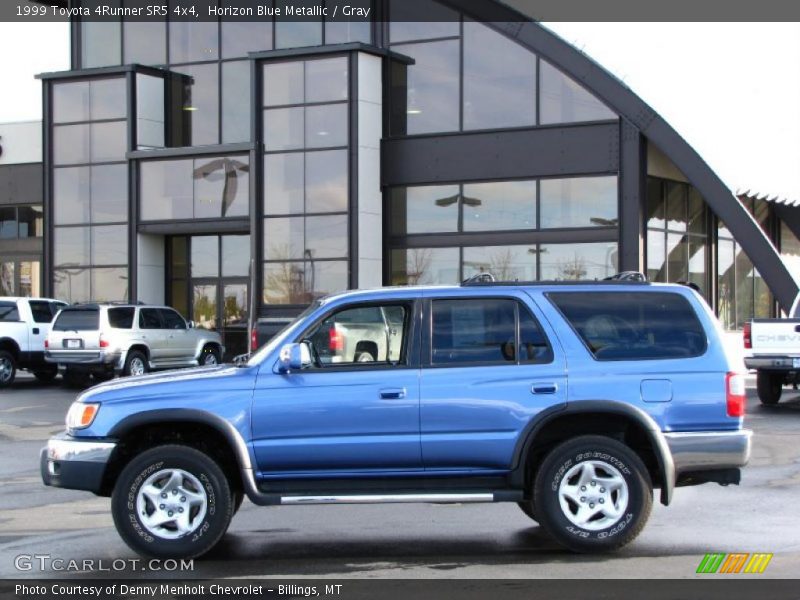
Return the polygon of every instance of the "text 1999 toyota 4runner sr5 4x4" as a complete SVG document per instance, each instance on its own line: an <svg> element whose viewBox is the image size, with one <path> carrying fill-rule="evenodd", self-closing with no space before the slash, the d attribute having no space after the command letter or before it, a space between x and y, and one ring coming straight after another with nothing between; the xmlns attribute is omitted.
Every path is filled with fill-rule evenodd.
<svg viewBox="0 0 800 600"><path fill-rule="evenodd" d="M654 487L668 505L676 487L710 482L736 484L750 453L750 432L742 429L745 400L744 382L724 353L719 323L700 296L686 286L602 282L573 284L469 284L456 287L400 288L342 293L319 301L243 365L162 374L102 384L81 394L69 410L66 432L50 441L40 456L44 483L111 496L114 522L122 538L137 552L152 557L196 557L206 552L222 538L245 495L257 505L411 502L455 503L514 502L563 545L580 552L613 551L634 539L649 518ZM383 315L360 327L370 308ZM384 324L378 337L374 323Z"/></svg>

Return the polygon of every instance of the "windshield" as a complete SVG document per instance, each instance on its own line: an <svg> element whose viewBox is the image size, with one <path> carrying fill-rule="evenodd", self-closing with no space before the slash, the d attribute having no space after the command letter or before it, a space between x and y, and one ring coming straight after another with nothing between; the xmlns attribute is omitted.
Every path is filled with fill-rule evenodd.
<svg viewBox="0 0 800 600"><path fill-rule="evenodd" d="M259 364L272 352L292 334L305 319L310 314L318 308L321 304L319 301L315 301L294 320L278 332L268 343L263 346L254 354L250 358L245 364L245 366L254 366Z"/></svg>

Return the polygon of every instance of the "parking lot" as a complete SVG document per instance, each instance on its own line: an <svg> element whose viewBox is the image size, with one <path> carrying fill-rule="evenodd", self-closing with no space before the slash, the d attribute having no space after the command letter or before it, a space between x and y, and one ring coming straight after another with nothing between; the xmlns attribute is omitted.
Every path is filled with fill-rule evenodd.
<svg viewBox="0 0 800 600"><path fill-rule="evenodd" d="M780 405L768 408L759 405L750 380L747 425L755 431L753 458L743 473L743 485L724 488L712 484L676 490L674 504L667 508L655 503L651 520L638 539L618 554L607 556L576 556L561 549L513 504L451 506L429 505L322 506L258 508L246 501L221 545L180 577L226 578L233 577L506 578L550 577L555 578L671 578L696 577L695 571L705 553L767 552L775 555L765 572L755 577L796 577L800 570L800 540L796 531L797 499L800 494L800 395L787 389ZM77 392L60 384L44 385L23 374L12 388L0 394L0 578L81 575L77 572L54 571L49 560L90 561L114 570L92 573L99 576L179 576L165 570L151 571L144 564L127 562L120 573L120 559L137 558L118 537L112 525L109 500L86 493L46 488L40 482L37 453L49 436L62 429L65 411Z"/></svg>

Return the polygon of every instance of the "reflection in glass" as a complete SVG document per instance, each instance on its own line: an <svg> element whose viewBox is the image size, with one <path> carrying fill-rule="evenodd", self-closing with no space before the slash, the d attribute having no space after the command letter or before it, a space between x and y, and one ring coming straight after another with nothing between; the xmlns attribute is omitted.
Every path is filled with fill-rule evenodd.
<svg viewBox="0 0 800 600"><path fill-rule="evenodd" d="M133 20L123 20L124 39L123 44L123 64L140 64L153 66L166 64L166 22L137 21Z"/></svg>
<svg viewBox="0 0 800 600"><path fill-rule="evenodd" d="M666 182L667 218L667 229L680 232L686 231L687 227L687 185L677 182Z"/></svg>
<svg viewBox="0 0 800 600"><path fill-rule="evenodd" d="M25 261L19 263L19 295L25 297L41 297L41 262L37 261Z"/></svg>
<svg viewBox="0 0 800 600"><path fill-rule="evenodd" d="M346 57L339 57L330 59L310 60L305 63L305 74L306 82L305 101L309 103L342 101L348 99L348 66Z"/></svg>
<svg viewBox="0 0 800 600"><path fill-rule="evenodd" d="M487 26L471 20L464 20L464 64L463 95L464 123L464 130L528 126L536 124L536 56L518 44Z"/></svg>
<svg viewBox="0 0 800 600"><path fill-rule="evenodd" d="M329 21L325 23L325 40L326 44L336 44L352 42L361 42L367 44L371 43L372 38L371 31L371 21L363 20L365 21ZM350 2L350 5L369 6L371 0L360 0L356 2Z"/></svg>
<svg viewBox="0 0 800 600"><path fill-rule="evenodd" d="M112 66L121 64L121 26L119 21L106 22L83 20L81 24L81 60L83 68L88 68Z"/></svg>
<svg viewBox="0 0 800 600"><path fill-rule="evenodd" d="M54 293L55 298L69 303L86 302L90 300L90 273L91 269L85 268L68 268L66 269L56 269L53 271Z"/></svg>
<svg viewBox="0 0 800 600"><path fill-rule="evenodd" d="M11 262L0 262L0 296L15 296L15 287L14 283L15 275L15 263Z"/></svg>
<svg viewBox="0 0 800 600"><path fill-rule="evenodd" d="M137 149L146 149L161 148L165 146L165 82L162 78L136 73L136 79L137 139Z"/></svg>
<svg viewBox="0 0 800 600"><path fill-rule="evenodd" d="M264 260L279 260L302 259L304 254L305 235L304 230L304 217L293 217L291 218L273 218L265 219L264 228Z"/></svg>
<svg viewBox="0 0 800 600"><path fill-rule="evenodd" d="M73 168L58 168L53 170L53 209L54 221L55 225L68 224L84 224L90 222L90 167L75 167Z"/></svg>
<svg viewBox="0 0 800 600"><path fill-rule="evenodd" d="M251 112L250 103L250 61L237 61L222 63L222 143L229 143L244 142L250 140L250 116Z"/></svg>
<svg viewBox="0 0 800 600"><path fill-rule="evenodd" d="M106 301L128 301L128 268L100 268L98 269L91 269L91 279L92 299L99 302Z"/></svg>
<svg viewBox="0 0 800 600"><path fill-rule="evenodd" d="M54 83L52 89L53 123L60 123L90 120L90 85L88 81L79 81L75 82Z"/></svg>
<svg viewBox="0 0 800 600"><path fill-rule="evenodd" d="M666 235L663 230L658 230L650 229L647 233L647 275L648 281L662 282L666 282L666 272L665 253Z"/></svg>
<svg viewBox="0 0 800 600"><path fill-rule="evenodd" d="M217 326L217 285L197 284L193 286L192 319L195 323L197 327L211 330L215 330Z"/></svg>
<svg viewBox="0 0 800 600"><path fill-rule="evenodd" d="M348 201L348 174L347 151L343 150L311 152L306 154L306 188L305 211L310 213L347 211Z"/></svg>
<svg viewBox="0 0 800 600"><path fill-rule="evenodd" d="M265 206L264 211L266 215L297 214L304 212L304 154L299 152L286 154L265 154L264 163L265 195Z"/></svg>
<svg viewBox="0 0 800 600"><path fill-rule="evenodd" d="M665 206L663 190L663 184L661 180L650 177L647 181L647 224L648 228L665 229Z"/></svg>
<svg viewBox="0 0 800 600"><path fill-rule="evenodd" d="M300 61L285 62L268 63L264 66L263 77L263 99L265 107L304 103L304 63Z"/></svg>
<svg viewBox="0 0 800 600"><path fill-rule="evenodd" d="M689 208L689 212L688 216L689 222L688 228L691 233L701 234L706 235L706 216L705 203L702 197L694 187L690 185L688 198Z"/></svg>
<svg viewBox="0 0 800 600"><path fill-rule="evenodd" d="M309 283L309 288L312 293L312 300L337 292L340 292L348 289L348 263L345 261L306 261L306 279Z"/></svg>
<svg viewBox="0 0 800 600"><path fill-rule="evenodd" d="M685 235L674 233L667 233L667 282L688 281L688 241Z"/></svg>
<svg viewBox="0 0 800 600"><path fill-rule="evenodd" d="M84 266L90 264L90 227L55 227L54 232L54 263L56 267L77 266Z"/></svg>
<svg viewBox="0 0 800 600"><path fill-rule="evenodd" d="M537 281L536 257L537 249L535 245L526 245L524 246L467 247L463 248L462 277L466 279L480 273L491 273L497 281Z"/></svg>
<svg viewBox="0 0 800 600"><path fill-rule="evenodd" d="M126 117L127 98L126 79L121 77L114 78L92 80L90 86L91 118L95 120L121 119Z"/></svg>
<svg viewBox="0 0 800 600"><path fill-rule="evenodd" d="M531 229L536 229L536 181L520 181L518 182L504 182L464 185L462 198L463 210L463 231L477 231Z"/></svg>
<svg viewBox="0 0 800 600"><path fill-rule="evenodd" d="M169 26L169 54L171 63L183 63L216 60L218 56L218 21L170 21Z"/></svg>
<svg viewBox="0 0 800 600"><path fill-rule="evenodd" d="M128 148L127 133L127 124L124 120L118 122L96 123L91 124L91 158L92 162L100 162L123 161Z"/></svg>
<svg viewBox="0 0 800 600"><path fill-rule="evenodd" d="M222 277L241 276L247 276L249 272L250 250L250 235L231 235L227 236L222 236Z"/></svg>
<svg viewBox="0 0 800 600"><path fill-rule="evenodd" d="M194 82L186 86L184 112L189 115L191 122L191 145L205 145L219 143L219 101L218 68L217 64L208 64L204 65L184 66L173 67L175 71L191 76Z"/></svg>
<svg viewBox="0 0 800 600"><path fill-rule="evenodd" d="M183 317L188 319L189 314L188 305L188 285L186 280L180 279L174 279L171 281L170 300L170 306L178 311Z"/></svg>
<svg viewBox="0 0 800 600"><path fill-rule="evenodd" d="M344 214L334 216L312 216L306 217L305 232L305 251L304 258L314 259L323 258L335 258L347 256L348 244L347 227L348 217Z"/></svg>
<svg viewBox="0 0 800 600"><path fill-rule="evenodd" d="M35 205L33 206L19 206L18 211L19 238L42 237L43 233L43 209L41 205Z"/></svg>
<svg viewBox="0 0 800 600"><path fill-rule="evenodd" d="M127 165L105 165L103 166L92 166L91 171L91 223L123 222L127 220L128 204Z"/></svg>
<svg viewBox="0 0 800 600"><path fill-rule="evenodd" d="M264 20L245 21L221 20L221 51L223 59L243 57L247 57L248 53L272 49L272 22ZM233 4L247 7L251 5L249 1L243 0ZM232 5L229 1L228 6Z"/></svg>
<svg viewBox="0 0 800 600"><path fill-rule="evenodd" d="M391 250L391 285L451 284L459 283L459 248L410 248L410 249Z"/></svg>
<svg viewBox="0 0 800 600"><path fill-rule="evenodd" d="M18 237L17 210L15 207L0 207L0 239L14 239Z"/></svg>
<svg viewBox="0 0 800 600"><path fill-rule="evenodd" d="M416 63L407 68L407 120L406 131L399 131L394 133L418 134L423 133L453 131L459 129L459 41L445 41L420 44L413 44L398 46L393 49L414 59Z"/></svg>
<svg viewBox="0 0 800 600"><path fill-rule="evenodd" d="M223 313L223 323L225 326L238 325L247 326L247 284L228 284L223 287L223 296L224 300Z"/></svg>
<svg viewBox="0 0 800 600"><path fill-rule="evenodd" d="M618 226L618 208L617 177L609 177L592 177L542 180L540 184L541 202L541 228L585 227L590 226Z"/></svg>
<svg viewBox="0 0 800 600"><path fill-rule="evenodd" d="M305 148L317 148L346 146L348 142L348 104L334 104L332 105L310 106L305 109Z"/></svg>
<svg viewBox="0 0 800 600"><path fill-rule="evenodd" d="M551 244L544 244L540 246L539 254L540 264L540 279L545 280L557 280L561 281L576 280L599 280L617 273L617 242L604 242L602 243Z"/></svg>
<svg viewBox="0 0 800 600"><path fill-rule="evenodd" d="M214 277L219 277L219 238L216 236L195 236L191 238L191 275L193 278Z"/></svg>
<svg viewBox="0 0 800 600"><path fill-rule="evenodd" d="M689 254L688 265L689 277L688 281L697 285L703 295L708 299L707 281L707 244L705 239L692 236L689 240Z"/></svg>
<svg viewBox="0 0 800 600"><path fill-rule="evenodd" d="M740 247L736 246L735 269L736 288L735 292L736 304L736 329L741 329L745 323L753 318L754 302L755 269L751 261Z"/></svg>
<svg viewBox="0 0 800 600"><path fill-rule="evenodd" d="M407 41L447 37L459 35L459 14L453 10L433 0L392 0L389 7L390 23L390 39L392 43Z"/></svg>
<svg viewBox="0 0 800 600"><path fill-rule="evenodd" d="M734 244L732 239L719 239L717 244L718 296L717 315L727 331L736 329L735 314L736 291L735 276Z"/></svg>
<svg viewBox="0 0 800 600"><path fill-rule="evenodd" d="M310 302L310 298L305 280L305 268L303 262L284 262L280 263L268 263L264 265L264 279L263 300L264 304L306 304Z"/></svg>
<svg viewBox="0 0 800 600"><path fill-rule="evenodd" d="M269 109L264 111L264 134L265 150L272 151L299 149L303 148L304 142L304 109L300 107L283 109Z"/></svg>
<svg viewBox="0 0 800 600"><path fill-rule="evenodd" d="M311 46L317 46L322 44L322 22L318 20L296 21L278 20L275 24L275 48L280 49ZM307 4L312 7L318 3L314 1L309 2L304 0L300 0L294 4Z"/></svg>
<svg viewBox="0 0 800 600"><path fill-rule="evenodd" d="M91 261L93 265L119 265L128 263L128 243L127 226L123 225L115 225L111 226L97 226L91 228Z"/></svg>
<svg viewBox="0 0 800 600"><path fill-rule="evenodd" d="M193 175L194 183L194 218L200 218L246 216L249 212L249 167L248 163L236 157L220 157L208 159L195 159Z"/></svg>
<svg viewBox="0 0 800 600"><path fill-rule="evenodd" d="M546 124L617 119L617 115L579 84L543 60L540 63L541 74L540 109L540 124Z"/></svg>
<svg viewBox="0 0 800 600"><path fill-rule="evenodd" d="M184 160L156 161L144 161L140 164L141 216L143 220L156 220L189 219L193 218L193 163L191 159Z"/></svg>
<svg viewBox="0 0 800 600"><path fill-rule="evenodd" d="M392 232L396 234L415 233L454 232L458 230L458 216L459 186L423 186L403 188L392 188L391 193L391 206Z"/></svg>
<svg viewBox="0 0 800 600"><path fill-rule="evenodd" d="M53 160L55 165L77 164L86 163L90 161L89 151L90 147L89 136L89 125L86 124L82 125L65 125L53 127Z"/></svg>

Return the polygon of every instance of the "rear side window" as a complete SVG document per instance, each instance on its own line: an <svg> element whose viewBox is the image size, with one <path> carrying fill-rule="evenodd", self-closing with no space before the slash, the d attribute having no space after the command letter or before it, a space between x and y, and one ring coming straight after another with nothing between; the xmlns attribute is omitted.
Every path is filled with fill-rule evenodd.
<svg viewBox="0 0 800 600"><path fill-rule="evenodd" d="M527 309L514 300L508 299L450 299L446 300L434 300L432 304L432 322L431 361L433 365L447 365L473 363L488 364L543 363L553 360L552 351L536 320Z"/></svg>
<svg viewBox="0 0 800 600"><path fill-rule="evenodd" d="M547 295L578 334L596 359L601 361L624 360L647 360L687 358L702 355L707 349L706 334L693 309L687 300L679 294L663 292L554 292Z"/></svg>
<svg viewBox="0 0 800 600"><path fill-rule="evenodd" d="M16 303L12 302L0 302L0 322L15 322L20 320L20 318Z"/></svg>
<svg viewBox="0 0 800 600"><path fill-rule="evenodd" d="M112 308L108 310L108 319L110 327L116 329L131 329L134 321L135 309L131 307L121 307L117 308Z"/></svg>
<svg viewBox="0 0 800 600"><path fill-rule="evenodd" d="M53 317L53 314L51 310L51 303L46 301L29 301L29 305L31 310L34 322L39 323L50 323Z"/></svg>
<svg viewBox="0 0 800 600"><path fill-rule="evenodd" d="M64 309L58 315L52 329L59 331L74 331L95 330L99 329L99 309Z"/></svg>

